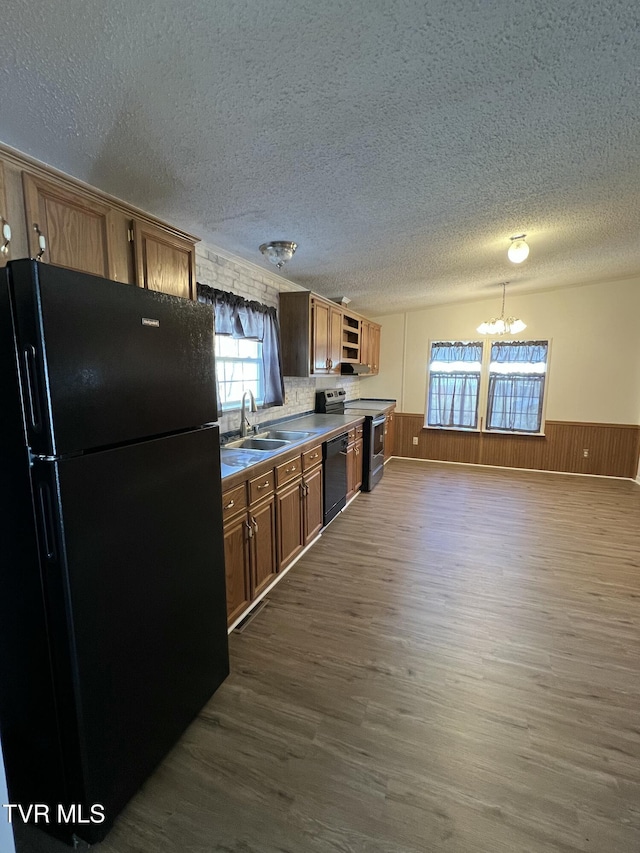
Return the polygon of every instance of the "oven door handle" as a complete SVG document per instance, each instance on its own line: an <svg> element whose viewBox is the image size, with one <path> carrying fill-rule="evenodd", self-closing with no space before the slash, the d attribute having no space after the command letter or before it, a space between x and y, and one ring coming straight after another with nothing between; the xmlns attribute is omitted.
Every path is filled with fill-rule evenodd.
<svg viewBox="0 0 640 853"><path fill-rule="evenodd" d="M386 415L380 415L382 416L378 416L373 419L372 424L375 427L380 426L380 425L385 423L386 419Z"/></svg>

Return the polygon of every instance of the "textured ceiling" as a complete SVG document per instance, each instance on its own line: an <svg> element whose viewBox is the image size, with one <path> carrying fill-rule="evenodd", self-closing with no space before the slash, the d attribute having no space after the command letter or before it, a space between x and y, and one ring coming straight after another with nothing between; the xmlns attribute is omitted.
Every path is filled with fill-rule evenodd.
<svg viewBox="0 0 640 853"><path fill-rule="evenodd" d="M640 7L636 1L574 2L539 0L523 4L505 0L239 0L235 2L144 0L70 0L54 3L5 0L0 31L0 140L176 224L237 255L262 265L258 244L275 239L295 239L300 248L283 273L291 280L329 296L350 296L356 309L374 314L496 294L502 280L523 291L640 275ZM517 268L505 258L510 236L525 232L531 247L530 259Z"/></svg>

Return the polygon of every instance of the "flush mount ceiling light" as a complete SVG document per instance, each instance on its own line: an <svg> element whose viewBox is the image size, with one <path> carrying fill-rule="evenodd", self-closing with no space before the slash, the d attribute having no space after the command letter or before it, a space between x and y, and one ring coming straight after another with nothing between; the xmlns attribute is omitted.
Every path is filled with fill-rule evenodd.
<svg viewBox="0 0 640 853"><path fill-rule="evenodd" d="M279 269L283 267L285 263L292 258L297 248L297 243L289 241L273 241L260 245L259 249L264 256Z"/></svg>
<svg viewBox="0 0 640 853"><path fill-rule="evenodd" d="M511 242L507 253L510 261L516 264L522 263L529 256L529 247L526 241L526 234L522 234L522 235L511 237Z"/></svg>
<svg viewBox="0 0 640 853"><path fill-rule="evenodd" d="M493 335L516 334L526 329L526 324L521 320L514 317L509 317L505 318L504 314L505 310L506 282L502 284L503 291L502 300L502 308L500 318L493 318L489 321L485 321L481 325L477 327L477 332L481 334Z"/></svg>

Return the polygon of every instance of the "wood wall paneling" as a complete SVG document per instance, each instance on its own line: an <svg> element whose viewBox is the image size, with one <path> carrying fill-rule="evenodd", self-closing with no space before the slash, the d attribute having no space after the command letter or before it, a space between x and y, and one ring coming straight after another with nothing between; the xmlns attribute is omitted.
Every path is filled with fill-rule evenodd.
<svg viewBox="0 0 640 853"><path fill-rule="evenodd" d="M640 451L640 426L626 425L546 421L545 436L519 436L431 429L423 429L424 415L395 412L394 454L402 457L509 467L632 478L636 476ZM412 443L413 436L418 436L418 446Z"/></svg>

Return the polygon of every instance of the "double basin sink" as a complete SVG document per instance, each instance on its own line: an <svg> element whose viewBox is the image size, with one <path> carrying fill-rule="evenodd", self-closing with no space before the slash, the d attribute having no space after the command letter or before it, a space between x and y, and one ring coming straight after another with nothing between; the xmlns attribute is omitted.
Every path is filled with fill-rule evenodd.
<svg viewBox="0 0 640 853"><path fill-rule="evenodd" d="M241 469L267 458L270 453L292 444L300 442L314 435L315 432L278 430L269 430L253 436L247 437L226 443L221 449L221 463L231 469Z"/></svg>
<svg viewBox="0 0 640 853"><path fill-rule="evenodd" d="M263 450L269 451L277 449L289 444L305 439L314 434L310 432L273 430L262 433L255 436L239 439L235 441L227 443L224 447L238 449Z"/></svg>

